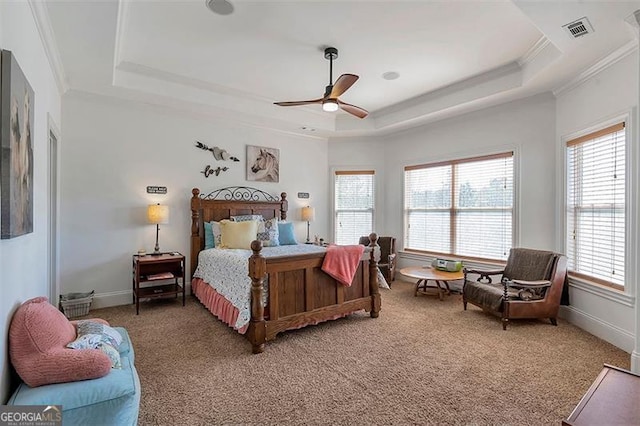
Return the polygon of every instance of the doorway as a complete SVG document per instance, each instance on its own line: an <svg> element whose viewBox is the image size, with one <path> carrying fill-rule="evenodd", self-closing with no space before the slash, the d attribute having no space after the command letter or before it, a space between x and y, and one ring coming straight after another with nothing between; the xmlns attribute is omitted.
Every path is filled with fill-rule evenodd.
<svg viewBox="0 0 640 426"><path fill-rule="evenodd" d="M59 195L58 190L59 156L59 132L49 116L48 137L48 209L48 269L47 273L48 277L48 293L50 302L56 307L58 303L59 288L58 275L58 223Z"/></svg>

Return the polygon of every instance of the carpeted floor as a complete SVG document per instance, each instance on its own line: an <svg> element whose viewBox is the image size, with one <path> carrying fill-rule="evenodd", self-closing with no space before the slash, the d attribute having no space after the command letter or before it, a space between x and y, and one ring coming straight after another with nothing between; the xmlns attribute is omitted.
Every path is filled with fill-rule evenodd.
<svg viewBox="0 0 640 426"><path fill-rule="evenodd" d="M339 320L281 334L259 355L252 355L247 340L217 320L193 298L189 297L185 308L177 300L153 301L142 305L137 317L133 305L91 311L91 316L100 317L127 328L133 341L142 389L140 425L213 424L514 424L557 424L569 414L601 370L603 362L629 369L629 354L563 321L556 327L541 321L515 321L503 332L499 319L472 307L465 312L458 294L441 301L432 296L413 297L413 284L397 281L391 291L382 290L382 310L378 319L372 319L364 312Z"/></svg>

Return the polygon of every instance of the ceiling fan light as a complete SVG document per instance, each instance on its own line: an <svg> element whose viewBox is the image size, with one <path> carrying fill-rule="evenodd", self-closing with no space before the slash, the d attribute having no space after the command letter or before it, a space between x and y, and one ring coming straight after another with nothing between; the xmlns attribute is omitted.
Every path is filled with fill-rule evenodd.
<svg viewBox="0 0 640 426"><path fill-rule="evenodd" d="M323 111L328 112L334 112L338 110L338 103L333 99L329 99L324 101L323 100L322 107Z"/></svg>

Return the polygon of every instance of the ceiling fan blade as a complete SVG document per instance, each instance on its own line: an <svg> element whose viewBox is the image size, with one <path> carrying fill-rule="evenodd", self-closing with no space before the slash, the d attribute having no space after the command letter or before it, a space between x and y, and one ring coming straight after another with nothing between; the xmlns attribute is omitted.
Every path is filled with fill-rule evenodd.
<svg viewBox="0 0 640 426"><path fill-rule="evenodd" d="M336 81L331 91L329 98L336 98L343 94L347 90L359 79L359 76L352 74L342 74Z"/></svg>
<svg viewBox="0 0 640 426"><path fill-rule="evenodd" d="M368 115L368 111L367 111L362 108L337 100L338 103L341 109L359 118L364 118Z"/></svg>
<svg viewBox="0 0 640 426"><path fill-rule="evenodd" d="M295 106L311 104L322 103L324 99L323 98L319 98L319 99L303 101L299 101L279 102L274 102L275 105L284 106Z"/></svg>

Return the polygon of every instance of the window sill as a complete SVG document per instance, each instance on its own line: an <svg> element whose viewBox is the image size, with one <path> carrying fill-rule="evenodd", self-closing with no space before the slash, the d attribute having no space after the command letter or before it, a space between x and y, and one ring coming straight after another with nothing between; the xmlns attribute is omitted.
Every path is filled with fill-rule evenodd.
<svg viewBox="0 0 640 426"><path fill-rule="evenodd" d="M635 296L629 294L622 291L594 283L587 280L574 277L569 277L569 286L606 299L630 307L635 307Z"/></svg>

